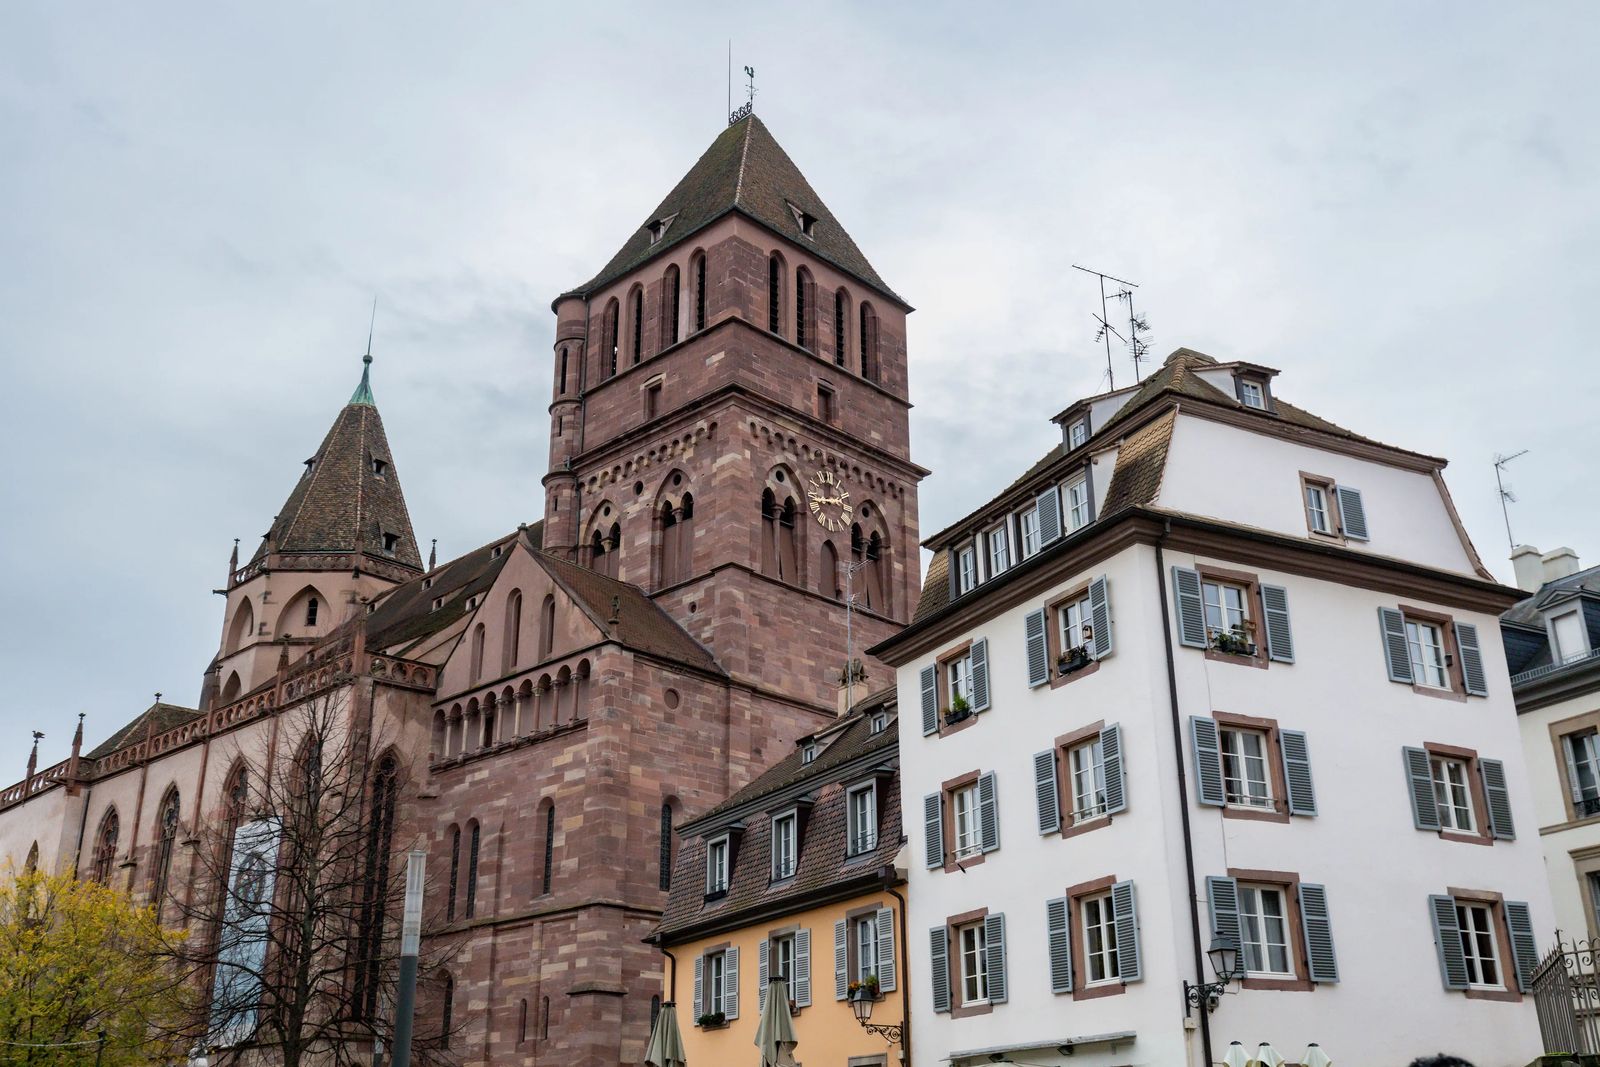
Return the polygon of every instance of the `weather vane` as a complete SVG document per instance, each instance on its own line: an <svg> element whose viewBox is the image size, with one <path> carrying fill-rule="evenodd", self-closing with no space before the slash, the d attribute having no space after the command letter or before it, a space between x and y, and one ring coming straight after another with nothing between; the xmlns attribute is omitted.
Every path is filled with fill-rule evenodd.
<svg viewBox="0 0 1600 1067"><path fill-rule="evenodd" d="M753 113L753 105L756 92L754 84L755 71L753 67L748 65L743 68L747 78L747 102L739 108L731 112L729 118L729 125L733 125Z"/></svg>

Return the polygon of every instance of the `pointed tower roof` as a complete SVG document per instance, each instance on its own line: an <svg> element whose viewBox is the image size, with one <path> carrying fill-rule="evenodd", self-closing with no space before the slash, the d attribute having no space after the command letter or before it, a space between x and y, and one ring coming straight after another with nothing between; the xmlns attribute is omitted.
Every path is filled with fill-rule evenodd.
<svg viewBox="0 0 1600 1067"><path fill-rule="evenodd" d="M371 355L367 355L360 383L312 457L253 558L259 560L269 553L281 555L366 555L421 571L421 561L398 476L370 386ZM341 560L333 566L350 565Z"/></svg>
<svg viewBox="0 0 1600 1067"><path fill-rule="evenodd" d="M724 130L649 217L593 279L563 296L585 296L683 241L730 212L738 212L795 242L904 306L905 302L888 286L760 119L752 113ZM652 243L650 223L667 223L659 238ZM802 228L802 215L814 219L808 236Z"/></svg>

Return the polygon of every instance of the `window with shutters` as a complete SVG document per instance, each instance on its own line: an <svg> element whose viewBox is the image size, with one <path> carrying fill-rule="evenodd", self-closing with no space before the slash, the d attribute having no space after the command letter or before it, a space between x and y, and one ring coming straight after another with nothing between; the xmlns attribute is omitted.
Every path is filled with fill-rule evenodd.
<svg viewBox="0 0 1600 1067"><path fill-rule="evenodd" d="M705 892L707 899L719 898L727 892L729 881L731 850L731 842L729 837L725 836L708 842L706 849L706 885Z"/></svg>
<svg viewBox="0 0 1600 1067"><path fill-rule="evenodd" d="M1467 998L1516 1002L1532 988L1532 977L1539 953L1531 919L1531 910L1526 902L1505 900L1501 894L1491 891L1451 888L1448 894L1430 897L1438 960L1446 989L1462 990Z"/></svg>
<svg viewBox="0 0 1600 1067"><path fill-rule="evenodd" d="M1549 729L1554 746L1557 765L1564 767L1566 813L1569 821L1591 818L1600 814L1600 711L1552 723Z"/></svg>
<svg viewBox="0 0 1600 1067"><path fill-rule="evenodd" d="M796 970L796 939L793 933L769 937L769 951L768 970L769 979L779 978L784 981L789 992L791 1003L793 999Z"/></svg>
<svg viewBox="0 0 1600 1067"><path fill-rule="evenodd" d="M961 655L945 663L947 686L950 699L950 711L954 713L964 710L961 705L971 706L971 662L970 655Z"/></svg>
<svg viewBox="0 0 1600 1067"><path fill-rule="evenodd" d="M1390 680L1410 685L1416 693L1459 701L1471 696L1487 696L1487 678L1477 625L1457 621L1449 615L1418 607L1403 604L1395 608L1379 607L1380 634Z"/></svg>
<svg viewBox="0 0 1600 1067"><path fill-rule="evenodd" d="M1336 502L1335 485L1332 479L1302 472L1300 476L1302 499L1308 531L1314 535L1343 541L1343 533Z"/></svg>
<svg viewBox="0 0 1600 1067"><path fill-rule="evenodd" d="M771 877L774 882L785 880L794 876L797 865L798 841L798 812L791 811L774 817L771 823L771 858L772 864Z"/></svg>
<svg viewBox="0 0 1600 1067"><path fill-rule="evenodd" d="M1253 644L1250 639L1254 626L1249 613L1249 588L1241 583L1218 581L1203 581L1201 588L1207 635L1213 647L1220 651L1246 655L1252 655Z"/></svg>
<svg viewBox="0 0 1600 1067"><path fill-rule="evenodd" d="M1513 839L1514 835L1502 761L1480 758L1475 750L1429 742L1420 749L1406 748L1406 761L1413 794L1413 812L1419 829L1436 830L1443 839L1490 845L1496 838Z"/></svg>
<svg viewBox="0 0 1600 1067"><path fill-rule="evenodd" d="M1079 744L1067 750L1067 765L1069 780L1072 820L1075 825L1102 818L1107 814L1104 753L1100 738L1097 736L1092 740Z"/></svg>
<svg viewBox="0 0 1600 1067"><path fill-rule="evenodd" d="M1466 966L1469 988L1492 989L1501 987L1502 983L1492 912L1488 905L1465 902L1458 902L1455 907L1463 956Z"/></svg>
<svg viewBox="0 0 1600 1067"><path fill-rule="evenodd" d="M1311 991L1317 984L1337 982L1339 977L1326 891L1320 884L1304 883L1297 872L1229 868L1227 877L1207 877L1206 890L1212 928L1234 938L1240 946L1239 966L1243 969L1242 988Z"/></svg>
<svg viewBox="0 0 1600 1067"><path fill-rule="evenodd" d="M1047 680L1053 688L1096 672L1101 660L1110 655L1113 648L1110 585L1108 579L1102 575L1085 584L1074 587L1046 604L1043 610L1030 615L1025 629L1026 651L1030 686L1043 685Z"/></svg>
<svg viewBox="0 0 1600 1067"><path fill-rule="evenodd" d="M1238 888L1242 954L1246 971L1251 974L1266 977L1285 977L1293 975L1293 963L1285 891L1279 886L1241 884Z"/></svg>
<svg viewBox="0 0 1600 1067"><path fill-rule="evenodd" d="M1315 816L1317 812L1307 735L1300 731L1281 729L1276 719L1217 712L1191 728L1197 764L1197 782L1201 803L1221 807L1225 818L1286 822L1296 815ZM1208 730L1199 728L1209 722Z"/></svg>
<svg viewBox="0 0 1600 1067"><path fill-rule="evenodd" d="M725 950L709 953L704 958L704 982L701 1006L701 1018L724 1016L726 1012L727 955ZM710 1025L720 1025L713 1020Z"/></svg>
<svg viewBox="0 0 1600 1067"><path fill-rule="evenodd" d="M987 552L988 575L992 578L1006 571L1010 565L1009 532L1006 525L1003 524L986 532L984 536Z"/></svg>
<svg viewBox="0 0 1600 1067"><path fill-rule="evenodd" d="M1443 689L1448 687L1442 629L1438 624L1408 618L1405 623L1407 644L1414 683L1431 688Z"/></svg>
<svg viewBox="0 0 1600 1067"><path fill-rule="evenodd" d="M956 934L959 968L959 1001L964 1006L987 1005L989 998L987 959L987 945L985 922L976 922L957 927Z"/></svg>
<svg viewBox="0 0 1600 1067"><path fill-rule="evenodd" d="M1469 779L1468 764L1464 760L1435 756L1430 762L1436 808L1442 829L1468 834L1476 833Z"/></svg>
<svg viewBox="0 0 1600 1067"><path fill-rule="evenodd" d="M954 855L957 860L966 859L982 853L982 841L978 819L977 787L975 783L954 790L950 795L950 801L954 833Z"/></svg>
<svg viewBox="0 0 1600 1067"><path fill-rule="evenodd" d="M1063 495L1064 516L1068 533L1078 530L1089 523L1092 517L1092 508L1087 477L1086 473L1076 475L1063 486Z"/></svg>
<svg viewBox="0 0 1600 1067"><path fill-rule="evenodd" d="M998 849L1000 841L996 778L995 773L974 770L942 782L939 793L929 794L925 799L925 849L930 868L954 872L968 869L983 862L987 853Z"/></svg>
<svg viewBox="0 0 1600 1067"><path fill-rule="evenodd" d="M879 969L878 951L879 937L876 911L851 920L852 933L850 949L851 959L850 975L853 982L864 982L868 976L877 976Z"/></svg>
<svg viewBox="0 0 1600 1067"><path fill-rule="evenodd" d="M1271 663L1294 663L1288 589L1282 586L1262 583L1255 574L1224 569L1202 564L1192 569L1176 566L1172 568L1175 620L1182 646L1204 649L1207 659L1265 668Z"/></svg>
<svg viewBox="0 0 1600 1067"><path fill-rule="evenodd" d="M1091 987L1120 981L1120 971L1117 952L1117 934L1111 896L1110 892L1083 898L1079 911L1082 918L1086 986Z"/></svg>
<svg viewBox="0 0 1600 1067"><path fill-rule="evenodd" d="M1047 932L1051 988L1054 993L1071 993L1074 1000L1090 1000L1125 993L1127 984L1142 979L1134 884L1108 875L1069 887L1062 898L1047 901Z"/></svg>
<svg viewBox="0 0 1600 1067"><path fill-rule="evenodd" d="M1052 749L1034 755L1034 777L1039 833L1068 837L1106 825L1127 807L1120 727L1099 721L1057 738Z"/></svg>
<svg viewBox="0 0 1600 1067"><path fill-rule="evenodd" d="M1220 732L1224 788L1227 804L1258 808L1271 808L1273 803L1268 766L1268 735L1262 731L1224 728Z"/></svg>
<svg viewBox="0 0 1600 1067"><path fill-rule="evenodd" d="M851 788L847 793L847 857L860 855L876 850L878 843L878 808L875 782Z"/></svg>
<svg viewBox="0 0 1600 1067"><path fill-rule="evenodd" d="M1036 506L1021 513L1018 519L1020 536L1020 559L1027 559L1038 553L1041 546L1039 513Z"/></svg>

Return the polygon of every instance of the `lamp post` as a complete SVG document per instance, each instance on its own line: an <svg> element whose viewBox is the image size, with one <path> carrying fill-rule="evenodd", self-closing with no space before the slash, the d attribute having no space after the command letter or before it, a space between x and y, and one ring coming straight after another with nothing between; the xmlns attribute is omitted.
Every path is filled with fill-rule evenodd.
<svg viewBox="0 0 1600 1067"><path fill-rule="evenodd" d="M864 987L857 990L850 1000L852 1010L858 1023L868 1032L884 1038L889 1044L900 1044L903 1040L903 1024L874 1024L869 1022L876 999L870 995L867 989Z"/></svg>
<svg viewBox="0 0 1600 1067"><path fill-rule="evenodd" d="M407 872L401 938L401 951L392 1060L393 1067L409 1067L410 1063L415 1006L423 890L426 853L420 849L412 849L408 855Z"/></svg>
<svg viewBox="0 0 1600 1067"><path fill-rule="evenodd" d="M1207 955L1217 980L1212 982L1193 984L1184 981L1185 1015L1190 1016L1195 1008L1203 1007L1208 1014L1214 1012L1229 983L1237 975L1238 947L1233 939L1215 931Z"/></svg>

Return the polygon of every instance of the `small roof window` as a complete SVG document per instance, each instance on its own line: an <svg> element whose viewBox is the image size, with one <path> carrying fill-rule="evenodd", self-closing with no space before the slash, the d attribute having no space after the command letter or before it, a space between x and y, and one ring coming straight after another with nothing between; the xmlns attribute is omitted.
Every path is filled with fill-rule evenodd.
<svg viewBox="0 0 1600 1067"><path fill-rule="evenodd" d="M382 534L383 553L387 555L395 555L398 549L400 539L398 534L388 532Z"/></svg>
<svg viewBox="0 0 1600 1067"><path fill-rule="evenodd" d="M647 224L645 228L649 234L652 245L660 241L676 217L676 212L674 214L653 220Z"/></svg>
<svg viewBox="0 0 1600 1067"><path fill-rule="evenodd" d="M389 465L387 460L379 457L374 456L371 460L371 465L373 472L377 477L382 478L386 476L386 472Z"/></svg>
<svg viewBox="0 0 1600 1067"><path fill-rule="evenodd" d="M803 236L814 239L814 229L818 220L817 216L813 215L792 203L787 203Z"/></svg>

